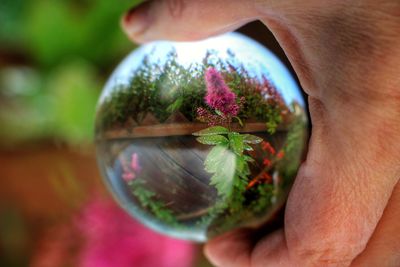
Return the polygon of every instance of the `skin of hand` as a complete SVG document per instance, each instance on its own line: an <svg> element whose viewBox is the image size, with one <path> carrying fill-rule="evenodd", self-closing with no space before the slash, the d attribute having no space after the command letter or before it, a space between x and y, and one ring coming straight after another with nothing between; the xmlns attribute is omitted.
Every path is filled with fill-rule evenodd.
<svg viewBox="0 0 400 267"><path fill-rule="evenodd" d="M301 167L289 196L285 213L284 228L266 236L255 238L246 230L234 231L209 241L205 248L205 253L214 265L223 267L310 266L350 266L393 267L400 266L400 33L400 0L365 0L359 1L343 0L162 0L145 2L125 15L122 21L123 28L132 40L139 43L160 39L179 40L195 40L233 30L250 21L260 20L271 30L289 58L308 97L309 107L313 127L306 160Z"/></svg>

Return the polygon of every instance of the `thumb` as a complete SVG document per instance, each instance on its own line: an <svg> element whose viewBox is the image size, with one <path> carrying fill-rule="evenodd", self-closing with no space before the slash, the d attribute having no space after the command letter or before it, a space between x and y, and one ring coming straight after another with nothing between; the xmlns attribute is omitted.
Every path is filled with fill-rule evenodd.
<svg viewBox="0 0 400 267"><path fill-rule="evenodd" d="M225 0L214 1L206 0L187 1L185 0L151 0L143 3L127 12L122 20L122 27L131 40L140 43L146 42L158 39L164 39L180 41L187 41L201 39L214 35L233 30L249 22L257 19L258 13L253 1Z"/></svg>

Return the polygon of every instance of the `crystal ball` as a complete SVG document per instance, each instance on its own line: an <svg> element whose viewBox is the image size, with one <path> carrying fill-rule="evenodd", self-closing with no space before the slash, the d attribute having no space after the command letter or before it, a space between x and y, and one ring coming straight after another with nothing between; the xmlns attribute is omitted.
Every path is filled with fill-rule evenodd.
<svg viewBox="0 0 400 267"><path fill-rule="evenodd" d="M131 53L117 68L108 80L98 103L96 122L96 146L98 163L106 183L116 200L129 214L156 231L179 238L202 242L215 236L236 228L258 227L265 223L283 206L303 156L307 135L307 120L304 101L297 84L287 69L275 55L254 40L237 33L230 33L195 42L177 42L159 41L146 44Z"/></svg>

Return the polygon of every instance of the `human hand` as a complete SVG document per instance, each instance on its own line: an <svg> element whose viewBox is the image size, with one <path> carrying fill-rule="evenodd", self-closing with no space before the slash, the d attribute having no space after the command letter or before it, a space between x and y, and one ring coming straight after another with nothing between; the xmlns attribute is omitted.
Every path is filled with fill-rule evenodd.
<svg viewBox="0 0 400 267"><path fill-rule="evenodd" d="M246 231L240 230L216 238L208 243L205 250L210 260L217 266L229 267L294 266L400 266L400 78L400 2L396 0L377 1L373 0L354 1L346 0L325 1L315 0L300 1L296 0L230 0L206 1L163 0L146 2L126 15L123 20L123 27L131 39L139 43L159 39L182 40L196 40L235 29L248 22L259 19L272 31L289 58L307 95L312 123L312 132L306 161L302 164L287 202L284 229L256 239Z"/></svg>

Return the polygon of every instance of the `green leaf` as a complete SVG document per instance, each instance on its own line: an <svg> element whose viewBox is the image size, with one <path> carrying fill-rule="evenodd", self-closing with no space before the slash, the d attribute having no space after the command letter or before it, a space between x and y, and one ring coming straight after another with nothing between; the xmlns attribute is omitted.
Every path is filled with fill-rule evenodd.
<svg viewBox="0 0 400 267"><path fill-rule="evenodd" d="M223 197L228 197L231 193L233 188L232 183L234 179L234 177L230 177L220 173L216 173L211 177L210 184L210 185L215 186L218 192L218 196L219 195Z"/></svg>
<svg viewBox="0 0 400 267"><path fill-rule="evenodd" d="M221 112L221 111L217 109L217 110L214 111L218 114L216 115L223 116L224 118L225 114Z"/></svg>
<svg viewBox="0 0 400 267"><path fill-rule="evenodd" d="M92 66L80 61L71 61L59 67L53 74L48 77L48 89L51 94L47 95L52 104L52 111L54 122L54 133L59 139L64 140L71 144L89 143L93 139L94 119L95 109L98 96L98 92L96 90L101 86L97 83L95 70Z"/></svg>
<svg viewBox="0 0 400 267"><path fill-rule="evenodd" d="M205 170L213 174L210 180L210 185L214 185L217 190L219 195L226 197L229 196L232 191L233 183L236 178L236 162L237 156L233 153L226 147L222 146L215 146L210 152L207 157L205 161Z"/></svg>
<svg viewBox="0 0 400 267"><path fill-rule="evenodd" d="M242 158L248 162L255 162L255 161L252 157L247 155L243 155L242 157L244 157Z"/></svg>
<svg viewBox="0 0 400 267"><path fill-rule="evenodd" d="M277 122L273 121L269 121L271 122L267 122L266 125L268 133L272 135L273 134L275 133L278 125Z"/></svg>
<svg viewBox="0 0 400 267"><path fill-rule="evenodd" d="M227 145L229 142L227 138L221 135L210 135L208 136L201 136L196 139L199 143L209 145Z"/></svg>
<svg viewBox="0 0 400 267"><path fill-rule="evenodd" d="M144 208L150 206L152 201L151 198L155 196L155 193L146 189L140 185L133 185L134 187L133 194L138 198Z"/></svg>
<svg viewBox="0 0 400 267"><path fill-rule="evenodd" d="M244 140L244 142L252 144L257 144L262 142L263 140L263 139L257 136L249 134L245 134L244 136L243 134Z"/></svg>
<svg viewBox="0 0 400 267"><path fill-rule="evenodd" d="M168 106L166 110L168 111L166 112L172 113L179 109L182 106L183 102L183 97L180 97L176 99L172 104Z"/></svg>
<svg viewBox="0 0 400 267"><path fill-rule="evenodd" d="M247 177L250 173L250 170L248 165L247 158L249 156L243 155L239 157L237 157L236 165L237 175L246 180L249 178Z"/></svg>
<svg viewBox="0 0 400 267"><path fill-rule="evenodd" d="M244 150L249 151L253 151L254 150L253 147L245 143L244 144Z"/></svg>
<svg viewBox="0 0 400 267"><path fill-rule="evenodd" d="M164 203L156 199L156 194L153 192L145 188L143 183L138 180L129 183L132 190L132 192L138 199L140 203L144 208L149 209L154 216L160 220L176 226L178 223L172 211L167 208Z"/></svg>
<svg viewBox="0 0 400 267"><path fill-rule="evenodd" d="M229 136L230 146L235 153L240 156L243 154L244 146L244 140L243 135L236 133L230 133Z"/></svg>
<svg viewBox="0 0 400 267"><path fill-rule="evenodd" d="M225 154L229 152L229 151L226 146L218 145L220 146L217 146L213 147L207 156L205 162L204 161L205 166L205 170L209 172L213 173L217 171L221 161Z"/></svg>
<svg viewBox="0 0 400 267"><path fill-rule="evenodd" d="M233 188L233 184L236 179L236 174L235 176L236 168L235 169L236 161L236 157L233 153L229 153L223 158L218 167L218 169L216 173L211 177L210 184L215 186L217 190L219 195L224 196L229 196Z"/></svg>
<svg viewBox="0 0 400 267"><path fill-rule="evenodd" d="M235 116L234 118L236 119L241 127L245 126L244 125L243 121L239 118L241 117Z"/></svg>
<svg viewBox="0 0 400 267"><path fill-rule="evenodd" d="M221 126L212 126L214 127L210 127L197 132L193 133L194 136L206 136L213 135L224 134L228 134L229 132L230 131L226 128Z"/></svg>

